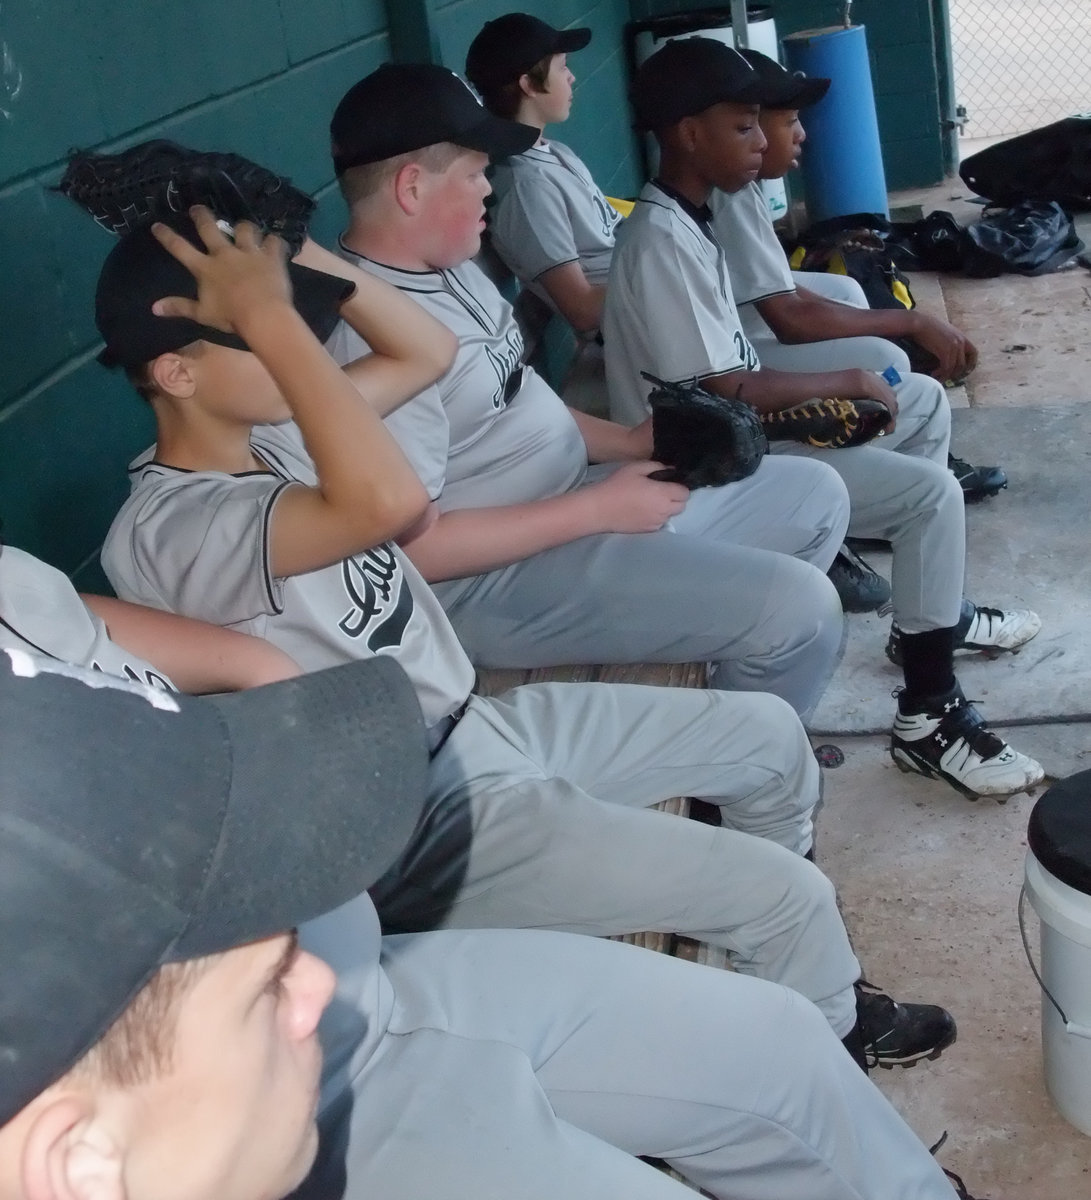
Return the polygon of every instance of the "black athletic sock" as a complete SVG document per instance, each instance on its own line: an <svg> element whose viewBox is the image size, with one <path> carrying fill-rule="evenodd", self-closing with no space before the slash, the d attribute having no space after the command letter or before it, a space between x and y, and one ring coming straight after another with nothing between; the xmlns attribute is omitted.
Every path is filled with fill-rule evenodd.
<svg viewBox="0 0 1091 1200"><path fill-rule="evenodd" d="M815 852L813 844L812 846L806 853L803 857L809 862L814 863L815 861Z"/></svg>
<svg viewBox="0 0 1091 1200"><path fill-rule="evenodd" d="M955 626L918 633L901 633L902 664L905 686L899 705L904 713L919 711L924 700L949 694L957 685L953 667Z"/></svg>
<svg viewBox="0 0 1091 1200"><path fill-rule="evenodd" d="M868 1070L865 1048L859 1021L858 1021L841 1041L856 1064L867 1074Z"/></svg>

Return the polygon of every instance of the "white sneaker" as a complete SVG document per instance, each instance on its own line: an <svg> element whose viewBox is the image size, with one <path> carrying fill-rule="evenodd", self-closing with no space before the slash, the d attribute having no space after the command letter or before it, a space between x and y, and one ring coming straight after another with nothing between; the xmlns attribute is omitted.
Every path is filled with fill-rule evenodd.
<svg viewBox="0 0 1091 1200"><path fill-rule="evenodd" d="M1044 779L1044 768L1034 760L1014 750L987 727L981 716L957 688L947 696L937 699L929 711L913 714L897 713L891 736L891 757L900 769L944 780L967 797L994 796L1002 803L1009 795L1028 790Z"/></svg>
<svg viewBox="0 0 1091 1200"><path fill-rule="evenodd" d="M1035 612L1028 610L1010 610L1006 611L984 606L974 606L973 615L967 629L962 633L961 622L956 637L956 649L1015 651L1036 636L1041 628L1041 619Z"/></svg>
<svg viewBox="0 0 1091 1200"><path fill-rule="evenodd" d="M955 631L954 650L966 649L995 654L1002 651L1015 652L1037 635L1041 628L1041 620L1037 613L1029 610L1001 610L984 606L977 606L964 599L962 613ZM888 659L896 665L903 665L901 630L892 624L885 650Z"/></svg>

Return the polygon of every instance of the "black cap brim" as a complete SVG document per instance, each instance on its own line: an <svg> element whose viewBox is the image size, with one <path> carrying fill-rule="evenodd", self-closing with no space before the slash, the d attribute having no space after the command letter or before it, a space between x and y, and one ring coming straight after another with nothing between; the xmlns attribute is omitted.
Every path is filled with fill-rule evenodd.
<svg viewBox="0 0 1091 1200"><path fill-rule="evenodd" d="M332 910L367 889L383 875L407 845L427 795L427 754L423 721L413 687L402 669L390 658L379 657L308 674L271 686L203 700L217 710L232 747L232 793L221 831L217 856L198 909L174 948L172 958L188 959L279 932Z"/></svg>
<svg viewBox="0 0 1091 1200"><path fill-rule="evenodd" d="M522 153L533 145L541 135L541 131L534 127L495 116L484 110L483 119L475 125L458 133L456 144L487 154L493 158L505 158Z"/></svg>
<svg viewBox="0 0 1091 1200"><path fill-rule="evenodd" d="M554 53L572 53L583 49L590 43L592 36L592 30L588 27L575 28L577 29L561 30Z"/></svg>
<svg viewBox="0 0 1091 1200"><path fill-rule="evenodd" d="M816 103L825 97L831 85L831 80L827 78L797 76L784 79L782 83L766 86L757 101L762 107L778 109L803 109Z"/></svg>

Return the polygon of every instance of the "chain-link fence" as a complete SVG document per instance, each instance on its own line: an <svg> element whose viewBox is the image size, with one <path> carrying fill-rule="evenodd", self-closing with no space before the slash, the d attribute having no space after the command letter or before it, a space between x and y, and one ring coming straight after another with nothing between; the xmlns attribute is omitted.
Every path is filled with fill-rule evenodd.
<svg viewBox="0 0 1091 1200"><path fill-rule="evenodd" d="M950 0L950 8L956 99L969 113L965 136L975 139L1021 133L1078 112L1091 111L1091 0Z"/></svg>

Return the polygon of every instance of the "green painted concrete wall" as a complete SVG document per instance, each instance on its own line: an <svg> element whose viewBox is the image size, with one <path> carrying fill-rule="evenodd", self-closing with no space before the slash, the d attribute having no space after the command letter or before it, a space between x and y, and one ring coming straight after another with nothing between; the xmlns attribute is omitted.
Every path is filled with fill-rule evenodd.
<svg viewBox="0 0 1091 1200"><path fill-rule="evenodd" d="M6 539L50 560L90 587L101 584L96 552L109 521L127 491L124 465L152 439L149 414L124 381L93 361L99 345L92 318L93 283L112 239L67 201L48 190L60 176L69 147L115 150L158 135L205 148L239 151L287 175L322 198L315 230L330 237L341 224L341 200L331 185L326 130L331 109L348 85L391 55L383 0L234 0L228 8L216 0L22 0L0 7L0 60L8 64L0 79L0 513Z"/></svg>
<svg viewBox="0 0 1091 1200"><path fill-rule="evenodd" d="M237 151L290 176L321 199L314 230L321 241L334 238L345 215L329 167L326 129L335 102L351 83L387 59L440 61L461 70L466 48L482 22L514 7L508 0L239 0L226 7L218 0L25 0L0 6L0 92L0 511L4 538L59 565L85 587L104 588L96 556L109 521L127 492L124 465L152 439L150 414L122 379L93 360L100 346L92 319L93 283L113 240L70 203L51 192L72 146L112 151L159 135L204 148ZM595 41L573 63L579 75L576 112L567 132L608 189L630 194L639 187L638 155L628 125L620 33L630 14L627 0L522 0L522 7L560 25L591 25Z"/></svg>
<svg viewBox="0 0 1091 1200"><path fill-rule="evenodd" d="M510 0L236 0L227 8L218 0L24 0L0 6L0 487L0 513L6 539L52 561L88 587L103 587L96 557L106 526L128 490L123 466L152 439L149 414L124 381L93 361L99 346L91 315L94 281L112 238L48 188L58 180L70 147L113 151L158 135L205 148L238 151L292 177L321 201L314 228L319 240L333 239L345 216L326 154L328 118L337 99L353 81L388 59L439 61L460 71L469 42L484 21L514 7ZM665 0L520 0L520 7L562 26L591 25L593 43L571 60L578 81L573 115L564 132L608 193L634 195L641 183L640 155L629 122L623 30L629 19L701 5ZM857 0L853 15L868 26L890 186L932 181L943 172L930 11L944 0ZM830 23L838 7L829 0L773 0L780 32ZM546 345L554 361L562 360L568 343L564 338Z"/></svg>

